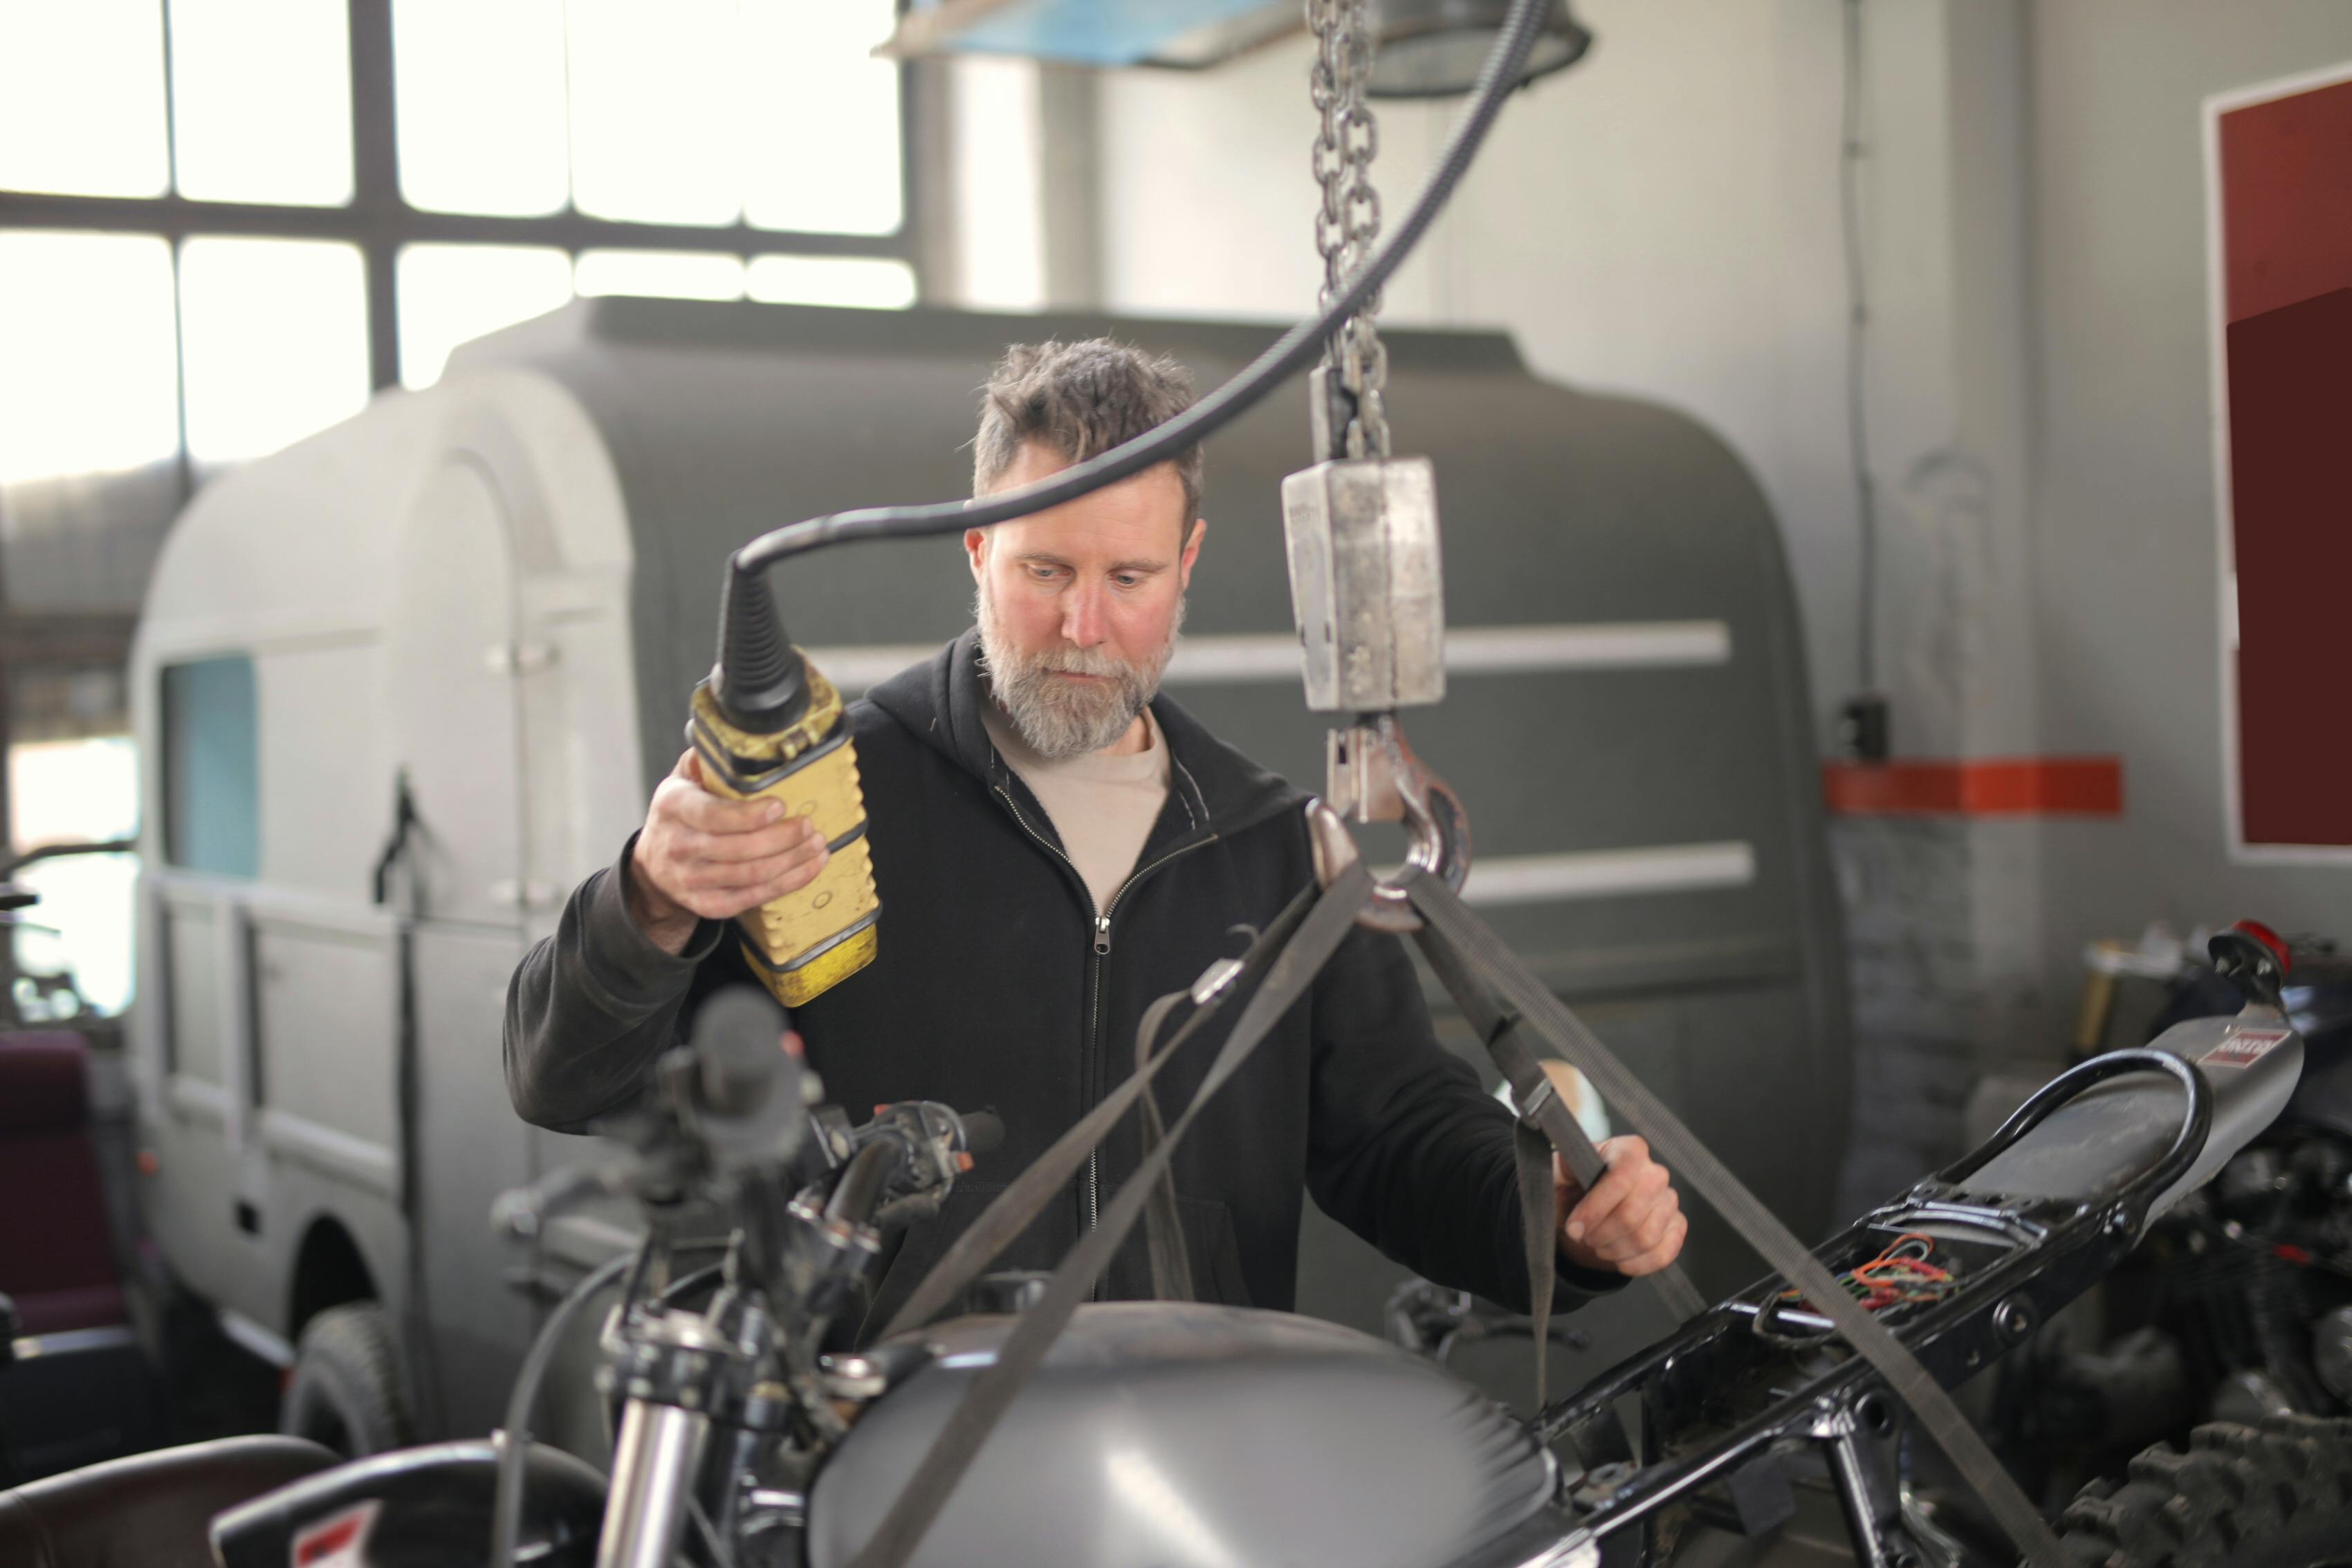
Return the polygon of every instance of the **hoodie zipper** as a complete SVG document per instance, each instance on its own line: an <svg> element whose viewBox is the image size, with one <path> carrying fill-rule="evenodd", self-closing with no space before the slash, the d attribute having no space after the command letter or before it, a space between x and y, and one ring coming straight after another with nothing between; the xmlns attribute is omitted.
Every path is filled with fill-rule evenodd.
<svg viewBox="0 0 2352 1568"><path fill-rule="evenodd" d="M1068 854L1030 825L1014 799L1001 786L992 786L1022 828L1043 847L1068 866L1087 900L1091 919L1092 954L1089 975L1087 1042L1091 1060L1087 1064L1099 1071L1103 1046L1100 1039L1101 997L1106 962L1111 949L1111 918L1124 895L1142 879L1176 858L1218 841L1215 831L1175 848L1129 875L1114 892L1108 904L1097 912L1084 878ZM1096 1228L1099 1218L1099 1150L1089 1151L1084 1177L1087 1229Z"/></svg>
<svg viewBox="0 0 2352 1568"><path fill-rule="evenodd" d="M1093 992L1096 1001L1092 1012L1098 1017L1104 967L1111 947L1110 935L1112 915L1125 894L1145 876L1181 855L1217 841L1219 835L1213 831L1205 837L1177 847L1147 866L1139 869L1116 889L1107 908L1096 918L1094 951L1096 956ZM1099 1149L1090 1151L1086 1173L1089 1230L1098 1224L1099 1193ZM1090 1019L1090 1043L1099 1067L1104 1046Z"/></svg>

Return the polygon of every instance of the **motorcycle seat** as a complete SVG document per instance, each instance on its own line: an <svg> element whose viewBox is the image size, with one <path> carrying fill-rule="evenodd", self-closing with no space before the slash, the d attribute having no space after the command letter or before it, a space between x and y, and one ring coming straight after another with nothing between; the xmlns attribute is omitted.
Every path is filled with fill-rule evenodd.
<svg viewBox="0 0 2352 1568"><path fill-rule="evenodd" d="M2064 1104L1960 1184L1969 1193L1982 1197L2095 1200L2151 1166L2179 1134L2185 1103L2179 1086L2163 1073L2132 1072L2093 1086ZM2177 1024L2151 1043L2151 1048L2197 1064L2211 1094L2212 1121L2204 1147L2188 1173L2155 1198L2149 1213L2158 1215L2211 1177L2226 1161L2277 1119L2295 1089L2303 1066L2303 1044L2286 1020L2266 1009L2236 1016L2192 1019Z"/></svg>
<svg viewBox="0 0 2352 1568"><path fill-rule="evenodd" d="M213 1568L208 1532L211 1519L220 1511L341 1462L333 1452L308 1439L258 1435L224 1438L110 1460L0 1492L0 1563L21 1568Z"/></svg>

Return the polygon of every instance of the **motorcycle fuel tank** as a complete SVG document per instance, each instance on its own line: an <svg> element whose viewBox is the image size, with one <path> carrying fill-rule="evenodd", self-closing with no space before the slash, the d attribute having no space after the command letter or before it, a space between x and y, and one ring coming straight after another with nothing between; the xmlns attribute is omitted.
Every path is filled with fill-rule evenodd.
<svg viewBox="0 0 2352 1568"><path fill-rule="evenodd" d="M1348 1563L1353 1568L1440 1568L1480 1563L1545 1506L1555 1486L1554 1462L1504 1410L1423 1360L1355 1331L1291 1314L1193 1304L1133 1302L1082 1307L991 1437L913 1556L914 1568L1016 1563L1025 1568L1249 1568L1277 1564ZM931 1356L864 1412L817 1477L808 1504L810 1568L842 1568L869 1539L946 1420L1017 1320L980 1316L919 1330Z"/></svg>

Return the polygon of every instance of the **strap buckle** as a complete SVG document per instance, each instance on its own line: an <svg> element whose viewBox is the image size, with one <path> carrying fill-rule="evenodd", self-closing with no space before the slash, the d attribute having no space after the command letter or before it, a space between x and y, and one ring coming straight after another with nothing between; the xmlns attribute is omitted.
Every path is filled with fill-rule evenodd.
<svg viewBox="0 0 2352 1568"><path fill-rule="evenodd" d="M1207 967L1191 988L1189 994L1195 1007L1205 1007L1214 998L1228 989L1244 970L1245 966L1241 958L1234 956L1224 956L1214 961Z"/></svg>

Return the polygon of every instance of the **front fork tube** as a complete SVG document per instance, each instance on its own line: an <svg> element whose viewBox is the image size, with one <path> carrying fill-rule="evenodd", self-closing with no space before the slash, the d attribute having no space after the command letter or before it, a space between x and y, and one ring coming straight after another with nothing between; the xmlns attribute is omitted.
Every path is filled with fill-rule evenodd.
<svg viewBox="0 0 2352 1568"><path fill-rule="evenodd" d="M610 1491L597 1554L598 1568L672 1568L710 1427L709 1416L675 1406L632 1398L625 1405L616 1442Z"/></svg>

